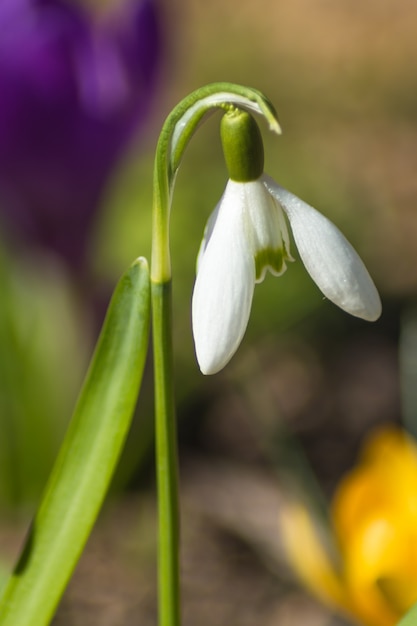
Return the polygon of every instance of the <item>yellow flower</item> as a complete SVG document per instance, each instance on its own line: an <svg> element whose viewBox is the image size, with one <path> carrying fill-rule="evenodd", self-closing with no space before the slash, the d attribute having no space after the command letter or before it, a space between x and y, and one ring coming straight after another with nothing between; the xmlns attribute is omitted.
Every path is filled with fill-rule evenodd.
<svg viewBox="0 0 417 626"><path fill-rule="evenodd" d="M417 445L404 431L390 426L375 432L364 445L358 464L340 483L334 497L330 514L336 549L332 552L325 544L317 521L302 502L288 503L281 517L284 541L290 561L301 580L317 597L339 609L361 623L371 626L393 626L417 600Z"/></svg>

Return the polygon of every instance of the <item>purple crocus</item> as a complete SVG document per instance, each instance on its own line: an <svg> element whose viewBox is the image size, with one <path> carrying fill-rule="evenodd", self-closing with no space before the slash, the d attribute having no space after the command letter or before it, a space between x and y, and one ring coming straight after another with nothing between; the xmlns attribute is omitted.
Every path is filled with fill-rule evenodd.
<svg viewBox="0 0 417 626"><path fill-rule="evenodd" d="M93 220L108 178L123 150L148 114L160 51L159 32L154 0L122 0L112 12L95 16L70 0L0 0L0 205L3 227L27 241L34 241L60 255L76 270L82 267Z"/></svg>

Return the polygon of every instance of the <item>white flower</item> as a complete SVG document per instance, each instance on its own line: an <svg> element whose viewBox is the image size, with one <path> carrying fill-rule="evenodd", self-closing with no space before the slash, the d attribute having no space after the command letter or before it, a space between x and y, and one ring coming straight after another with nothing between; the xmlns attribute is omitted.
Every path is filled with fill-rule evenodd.
<svg viewBox="0 0 417 626"><path fill-rule="evenodd" d="M214 374L226 365L237 349L243 338L249 318L255 283L263 280L267 269L277 276L286 270L286 261L292 260L289 249L289 239L284 214L288 218L300 256L308 272L325 296L348 313L370 321L376 320L381 314L381 302L374 284L359 256L335 225L313 208L263 174L256 180L245 182L229 181L218 205L208 221L197 263L197 274L192 303L193 332L198 363L203 374Z"/></svg>

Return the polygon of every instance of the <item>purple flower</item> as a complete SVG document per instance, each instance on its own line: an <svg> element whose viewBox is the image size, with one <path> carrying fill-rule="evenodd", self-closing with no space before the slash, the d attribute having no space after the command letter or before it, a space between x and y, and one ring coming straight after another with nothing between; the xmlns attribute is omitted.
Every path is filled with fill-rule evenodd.
<svg viewBox="0 0 417 626"><path fill-rule="evenodd" d="M157 17L153 0L129 0L110 13L94 16L68 0L0 0L0 185L0 207L6 227L27 240L35 241L57 253L75 268L82 268L92 223L108 178L123 150L148 113L158 64L160 47Z"/></svg>

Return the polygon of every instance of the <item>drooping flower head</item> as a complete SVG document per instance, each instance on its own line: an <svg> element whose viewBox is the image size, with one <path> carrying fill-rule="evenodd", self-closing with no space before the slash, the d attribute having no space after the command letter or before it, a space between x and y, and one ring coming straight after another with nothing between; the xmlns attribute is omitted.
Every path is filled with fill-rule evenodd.
<svg viewBox="0 0 417 626"><path fill-rule="evenodd" d="M112 12L96 17L73 2L62 0L3 0L0 4L0 162L0 208L6 225L18 235L47 247L60 255L73 266L80 266L84 259L90 228L108 177L121 153L148 113L160 50L158 21L153 0L129 0L117 6Z"/></svg>
<svg viewBox="0 0 417 626"><path fill-rule="evenodd" d="M263 172L263 143L257 124L249 113L234 109L223 115L221 131L224 154L230 177L223 195L207 224L197 263L197 274L193 297L193 331L198 362L203 373L214 374L226 365L241 343L248 323L255 284L263 280L267 270L276 275L282 274L286 269L286 262L292 260L286 218L290 224L298 251L308 272L326 297L352 315L371 321L376 320L381 314L381 302L375 286L359 256L339 230L325 217L313 208L277 184Z"/></svg>

